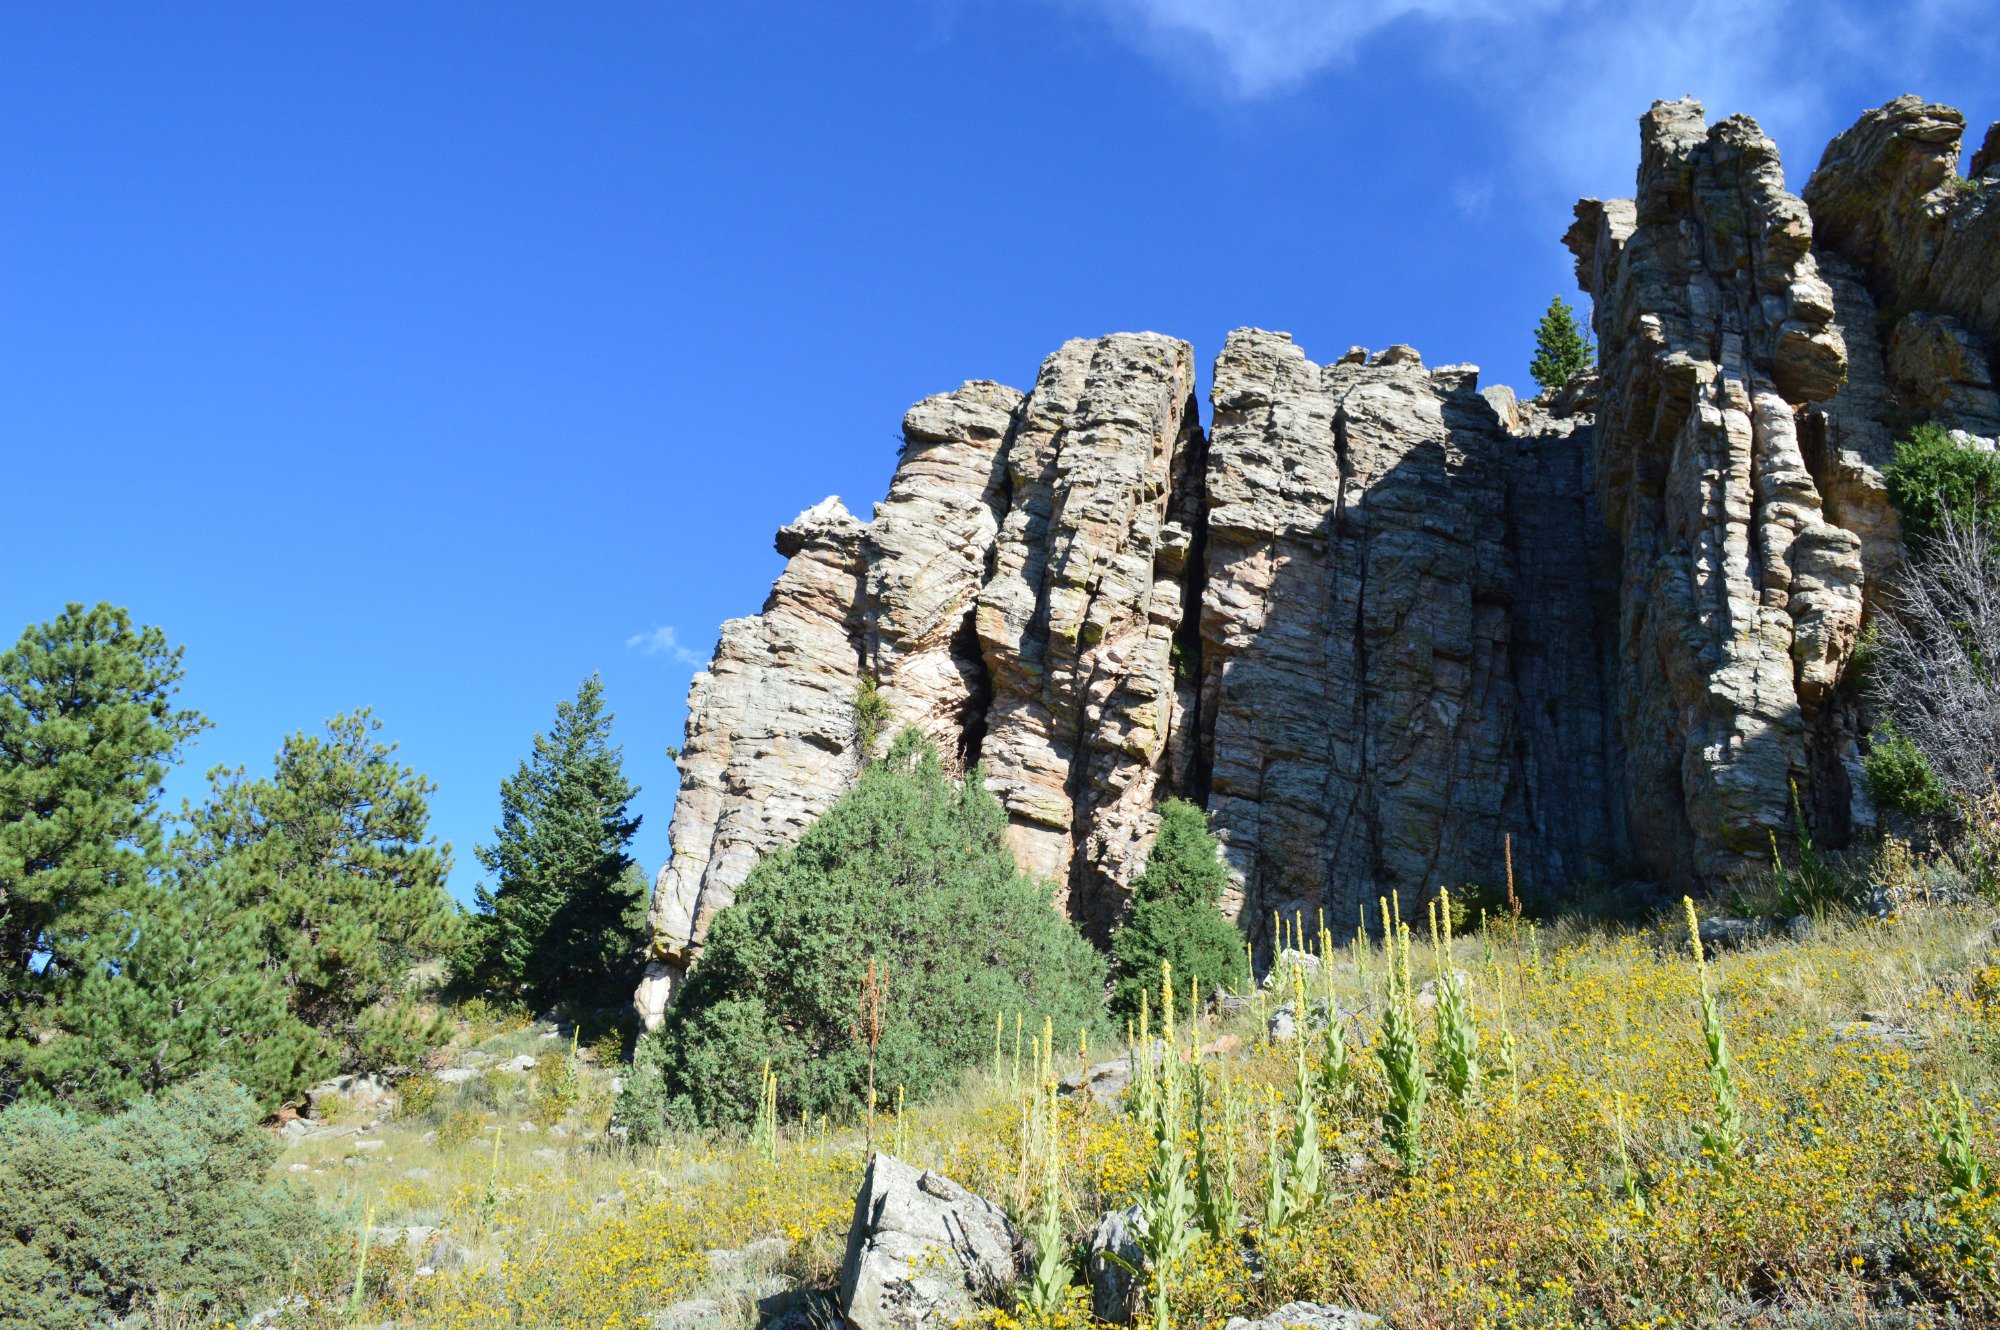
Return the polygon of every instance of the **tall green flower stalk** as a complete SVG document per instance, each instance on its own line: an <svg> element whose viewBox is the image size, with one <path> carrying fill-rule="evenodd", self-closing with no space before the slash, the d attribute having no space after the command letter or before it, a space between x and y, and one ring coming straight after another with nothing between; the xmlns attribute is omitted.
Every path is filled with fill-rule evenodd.
<svg viewBox="0 0 2000 1330"><path fill-rule="evenodd" d="M1393 926L1386 905L1383 910L1385 931L1390 937L1390 981L1377 1052L1387 1079L1387 1096L1382 1116L1385 1139L1407 1175L1421 1171L1424 1161L1421 1132L1428 1087L1422 1060L1410 970L1410 940L1407 926Z"/></svg>
<svg viewBox="0 0 2000 1330"><path fill-rule="evenodd" d="M1956 1199L1979 1199L1991 1193L1995 1185L1992 1176L1977 1154L1969 1118L1968 1105L1956 1083L1949 1086L1955 1113L1952 1119L1941 1119L1933 1108L1931 1112L1931 1125L1938 1144L1936 1157L1945 1181Z"/></svg>
<svg viewBox="0 0 2000 1330"><path fill-rule="evenodd" d="M1461 1104L1469 1102L1477 1092L1480 1075L1478 1031L1463 976L1454 963L1449 891L1441 887L1439 902L1433 911L1433 946L1437 949L1438 999L1435 1009L1436 1030L1441 1077L1452 1098Z"/></svg>
<svg viewBox="0 0 2000 1330"><path fill-rule="evenodd" d="M1041 1204L1035 1230L1036 1261L1021 1299L1026 1306L1045 1315L1055 1312L1066 1301L1074 1276L1063 1241L1061 1218L1061 1129L1057 1090L1053 1069L1052 1028L1046 1034L1050 1055L1039 1092L1041 1161L1043 1166Z"/></svg>
<svg viewBox="0 0 2000 1330"><path fill-rule="evenodd" d="M1710 1087L1715 1108L1715 1121L1697 1126L1697 1132L1714 1167L1726 1176L1731 1170L1742 1146L1743 1126L1725 1030L1717 1001L1710 988L1696 912L1691 898L1684 896L1684 905L1698 976L1701 1026Z"/></svg>
<svg viewBox="0 0 2000 1330"><path fill-rule="evenodd" d="M1192 1117L1195 1134L1195 1194L1197 1214L1203 1229L1219 1243L1229 1244L1237 1238L1238 1224L1231 1096L1226 1078L1220 1088L1216 1117L1221 1137L1218 1148L1210 1139L1207 1080L1199 1057L1190 1066L1192 1092Z"/></svg>
<svg viewBox="0 0 2000 1330"><path fill-rule="evenodd" d="M753 1142L759 1154L766 1162L775 1163L778 1155L777 1096L777 1079L767 1059L763 1067L758 1110L752 1133Z"/></svg>
<svg viewBox="0 0 2000 1330"><path fill-rule="evenodd" d="M1299 1014L1293 1099L1293 1122L1285 1165L1285 1224L1293 1223L1320 1200L1324 1178L1316 1099L1308 1068L1305 1016L1306 989L1303 976L1295 971L1293 983L1295 1009Z"/></svg>
<svg viewBox="0 0 2000 1330"><path fill-rule="evenodd" d="M1179 1068L1171 964L1162 962L1162 1044L1151 1108L1153 1154L1139 1206L1145 1227L1137 1242L1147 1262L1152 1330L1172 1330L1171 1287L1179 1268L1184 1264L1191 1245L1189 1228L1196 1218L1196 1200L1189 1176L1189 1163L1182 1140L1187 1108L1186 1086Z"/></svg>
<svg viewBox="0 0 2000 1330"><path fill-rule="evenodd" d="M1330 1106L1346 1102L1354 1092L1354 1069L1345 1037L1345 1025L1338 1005L1329 1002L1328 1019L1321 1033L1321 1047L1315 1075L1315 1087L1320 1100Z"/></svg>

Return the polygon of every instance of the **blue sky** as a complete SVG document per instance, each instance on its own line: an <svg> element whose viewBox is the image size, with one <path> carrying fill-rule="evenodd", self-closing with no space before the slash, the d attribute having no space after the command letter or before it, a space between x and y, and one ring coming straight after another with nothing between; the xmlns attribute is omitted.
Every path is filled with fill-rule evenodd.
<svg viewBox="0 0 2000 1330"><path fill-rule="evenodd" d="M828 493L864 513L886 488L906 404L975 376L1027 386L1041 357L1067 337L1148 328L1189 338L1205 362L1234 325L1286 328L1322 360L1355 343L1415 342L1430 362L1476 361L1489 381L1526 382L1527 333L1550 295L1572 289L1559 237L1577 195L1629 193L1639 114L1654 96L1701 95L1712 113L1756 114L1785 150L1794 185L1860 110L1907 90L1961 106L1978 132L2000 112L1994 0L1879 5L1696 0L1651 8L1594 0L928 0L873 4L27 4L0 6L0 452L6 481L0 635L79 600L121 602L187 647L185 698L216 721L170 789L192 795L210 764L266 764L284 733L365 703L439 787L434 824L458 852L454 889L469 897L502 779L582 675L603 672L646 820L636 849L650 872L663 857L686 689L724 618L757 610L778 567L772 531Z"/></svg>

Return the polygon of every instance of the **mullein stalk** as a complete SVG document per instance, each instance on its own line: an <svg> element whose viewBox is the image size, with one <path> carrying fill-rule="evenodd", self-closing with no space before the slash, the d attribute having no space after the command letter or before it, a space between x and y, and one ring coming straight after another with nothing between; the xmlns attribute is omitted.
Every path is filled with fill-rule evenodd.
<svg viewBox="0 0 2000 1330"><path fill-rule="evenodd" d="M1697 968L1700 1003L1700 1016L1709 1081L1716 1112L1715 1122L1696 1127L1705 1149L1718 1171L1728 1176L1742 1145L1743 1127L1725 1029L1718 1004L1710 988L1695 908L1690 897L1684 897L1684 906Z"/></svg>
<svg viewBox="0 0 2000 1330"><path fill-rule="evenodd" d="M1631 1164L1622 1092L1614 1092L1615 1120L1621 1170L1622 1187L1629 1205L1635 1214L1642 1216L1648 1211L1645 1196Z"/></svg>
<svg viewBox="0 0 2000 1330"><path fill-rule="evenodd" d="M1052 1070L1052 1030L1049 1035L1051 1071L1045 1084L1042 1153L1043 1169L1041 1207L1035 1234L1036 1262L1023 1295L1023 1303L1046 1316L1058 1310L1067 1298L1073 1275L1064 1245L1061 1224L1060 1123L1056 1086Z"/></svg>
<svg viewBox="0 0 2000 1330"><path fill-rule="evenodd" d="M1178 1059L1174 1043L1173 988L1170 965L1162 963L1162 1015L1165 1038L1153 1121L1154 1150L1141 1203L1146 1230L1138 1242L1147 1262L1153 1330L1172 1330L1171 1288L1190 1247L1188 1227L1196 1218L1196 1205L1188 1174L1188 1163L1181 1139L1185 1113L1184 1087L1176 1066Z"/></svg>
<svg viewBox="0 0 2000 1330"><path fill-rule="evenodd" d="M1387 1079L1387 1099L1381 1116L1385 1138L1407 1174L1414 1174L1422 1170L1424 1159L1421 1136L1424 1107L1428 1092L1417 1029L1409 961L1410 939L1406 925L1391 935L1390 985L1381 1028L1382 1038L1376 1049ZM1392 925L1389 910L1384 911L1385 933Z"/></svg>
<svg viewBox="0 0 2000 1330"><path fill-rule="evenodd" d="M1477 1027L1463 979L1454 964L1449 892L1442 888L1434 919L1441 922L1441 928L1434 928L1433 943L1438 950L1438 999L1435 1011L1438 1051L1442 1079L1455 1100L1464 1105L1476 1094L1480 1074Z"/></svg>
<svg viewBox="0 0 2000 1330"><path fill-rule="evenodd" d="M1316 1106L1308 1071L1304 1017L1306 987L1303 975L1295 971L1293 982L1295 1009L1301 1013L1296 1045L1295 1081L1293 1097L1293 1125L1285 1162L1283 1225L1289 1225L1310 1210L1320 1200L1323 1184L1323 1166Z"/></svg>
<svg viewBox="0 0 2000 1330"><path fill-rule="evenodd" d="M365 1272L372 1234L374 1212L372 1208L366 1214L363 1231L358 1253L355 1274L345 1318L351 1323L359 1319L365 1287Z"/></svg>
<svg viewBox="0 0 2000 1330"><path fill-rule="evenodd" d="M1977 1199L1991 1194L1994 1189L1993 1179L1975 1149L1966 1100L1954 1082L1949 1086L1955 1114L1952 1119L1941 1119L1933 1107L1930 1113L1932 1129L1938 1144L1936 1158L1947 1185L1956 1199Z"/></svg>

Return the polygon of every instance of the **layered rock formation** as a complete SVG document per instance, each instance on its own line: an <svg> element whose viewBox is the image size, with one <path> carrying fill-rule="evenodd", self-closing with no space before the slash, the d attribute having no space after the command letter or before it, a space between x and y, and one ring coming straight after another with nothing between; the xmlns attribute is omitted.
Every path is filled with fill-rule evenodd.
<svg viewBox="0 0 2000 1330"><path fill-rule="evenodd" d="M1860 632L1864 578L1859 535L1830 522L1799 442L1795 407L1833 397L1845 376L1846 346L1833 324L1834 298L1811 253L1811 225L1804 202L1785 191L1774 144L1740 116L1707 128L1698 103L1657 103L1644 119L1637 200L1582 203L1568 240L1578 258L1579 282L1594 299L1603 383L1598 458L1601 494L1623 550L1618 701L1627 757L1629 835L1642 861L1690 884L1714 879L1761 852L1789 822L1795 785L1823 823L1846 824L1845 757L1855 738L1824 712Z"/></svg>
<svg viewBox="0 0 2000 1330"><path fill-rule="evenodd" d="M1602 877L1617 846L1616 762L1601 695L1600 622L1609 609L1609 566L1589 482L1590 425L1518 410L1506 389L1481 394L1470 366L1426 370L1414 350L1399 345L1373 357L1361 348L1322 368L1283 335L1241 329L1230 336L1215 368L1201 627L1201 741L1207 806L1260 935L1272 911L1316 925L1323 908L1346 930L1359 907L1392 890L1408 904L1438 883L1497 882L1509 833L1522 849L1521 866L1542 883Z"/></svg>
<svg viewBox="0 0 2000 1330"><path fill-rule="evenodd" d="M1903 551L1881 474L1902 431L1932 417L1976 435L2000 432L1987 342L2000 332L2000 183L1957 178L1958 113L1907 97L1871 113L1834 143L1803 198L1786 191L1774 145L1747 119L1707 124L1697 103L1658 103L1643 119L1636 197L1583 203L1567 239L1594 309L1601 368L1553 399L1523 403L1462 365L1427 369L1413 348L1355 349L1321 366L1283 334L1238 329L1214 363L1211 428L1201 428L1190 345L1149 333L1069 342L1047 360L1029 393L977 381L912 407L889 494L864 524L828 499L779 533L788 563L761 615L726 623L713 665L694 682L670 862L654 892L655 962L638 1003L651 1022L758 857L789 842L848 784L861 759L854 699L872 687L893 731L914 724L959 762L982 764L1023 866L1057 883L1060 905L1100 938L1118 919L1168 795L1205 805L1232 867L1228 906L1264 950L1271 913L1347 924L1356 908L1392 891L1411 909L1440 884L1497 883L1508 841L1526 891L1713 886L1791 839L1797 810L1831 843L1872 817L1856 776L1867 725L1844 674L1867 613L1880 612ZM2000 133L1972 169L2000 173Z"/></svg>

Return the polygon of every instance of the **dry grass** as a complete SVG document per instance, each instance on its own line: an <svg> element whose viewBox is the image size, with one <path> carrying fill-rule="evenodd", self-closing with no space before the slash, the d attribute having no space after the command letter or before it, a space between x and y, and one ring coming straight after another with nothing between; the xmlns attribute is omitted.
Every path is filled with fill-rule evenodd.
<svg viewBox="0 0 2000 1330"><path fill-rule="evenodd" d="M1942 1183L1930 1113L1955 1082L1973 1102L1976 1149L1994 1158L1993 1106L2000 1091L2000 969L1992 969L1992 911L1971 907L1821 927L1813 937L1711 958L1745 1116L1745 1155L1726 1169L1704 1156L1694 1128L1710 1112L1691 958L1660 933L1543 930L1535 948L1489 934L1459 941L1450 961L1466 971L1489 1065L1505 1019L1519 1053L1519 1081L1490 1078L1468 1106L1434 1093L1425 1127L1426 1169L1406 1178L1381 1142L1381 1069L1365 1048L1354 1048L1355 1093L1319 1106L1329 1165L1328 1199L1285 1233L1258 1236L1262 1270L1207 1242L1173 1278L1177 1322L1191 1327L1302 1297L1382 1312L1401 1330L1564 1326L1990 1324L2000 1315L2000 1213L1992 1196L1952 1196ZM608 1070L587 1068L563 1138L520 1129L537 1115L533 1078L498 1075L441 1091L421 1116L385 1124L365 1153L349 1137L294 1147L279 1168L312 1184L328 1206L386 1228L445 1226L470 1257L462 1268L420 1277L395 1241L377 1245L361 1325L638 1327L680 1298L735 1293L734 1316L748 1324L753 1306L741 1276L712 1274L707 1250L781 1237L786 1280L824 1287L833 1283L863 1165L860 1128L786 1125L775 1165L743 1141L685 1138L639 1153L591 1137L608 1113ZM1028 1221L1039 1203L1040 1166L1021 1157L1027 1094L975 1072L956 1095L912 1110L905 1126L914 1160L943 1170ZM1151 1146L1137 1122L1120 1111L1064 1100L1063 1212L1072 1238L1141 1186ZM1336 953L1311 985L1376 1030L1384 965ZM352 1249L304 1262L293 1283L313 1301L285 1324L339 1326ZM1293 1085L1292 1051L1265 1045L1246 1021L1230 1072L1258 1102ZM1260 1110L1236 1160L1245 1217L1260 1212L1265 1130ZM1064 1325L1085 1319L1077 1305L1024 1321ZM478 1129L454 1142L442 1126L472 1115ZM1416 983L1434 975L1438 960L1418 946ZM1776 1320L1792 1305L1817 1307L1820 1320ZM532 1034L498 1035L501 1050Z"/></svg>

